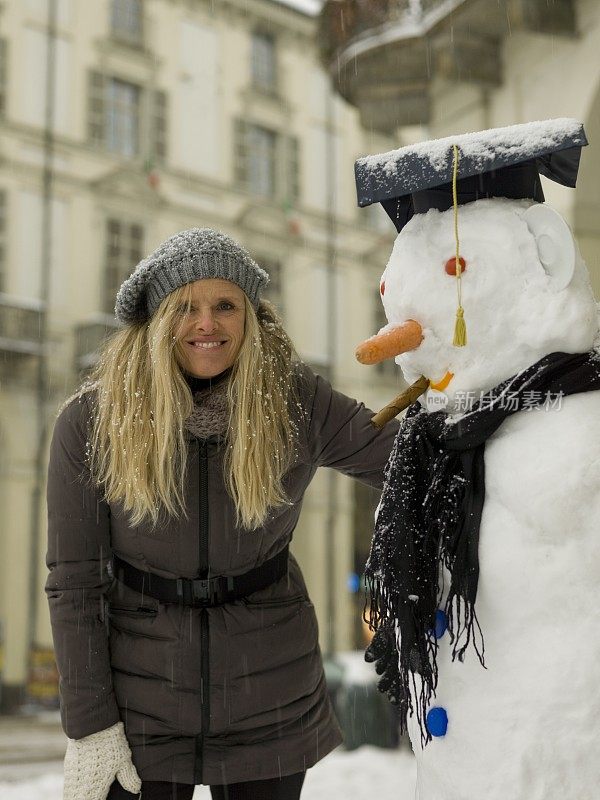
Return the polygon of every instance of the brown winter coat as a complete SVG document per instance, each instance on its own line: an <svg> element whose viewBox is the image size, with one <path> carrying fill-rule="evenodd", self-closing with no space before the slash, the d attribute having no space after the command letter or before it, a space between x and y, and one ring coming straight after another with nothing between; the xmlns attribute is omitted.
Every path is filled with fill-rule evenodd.
<svg viewBox="0 0 600 800"><path fill-rule="evenodd" d="M57 420L52 441L48 480L48 594L60 683L63 726L68 737L80 738L123 720L139 774L143 780L172 780L184 783L218 784L271 778L307 769L342 742L342 737L327 697L314 610L296 560L290 556L288 577L239 601L202 609L163 603L134 591L111 578L110 561L112 552L141 569L169 577L196 577L209 567L212 575L242 575L276 554L290 542L300 513L303 495L318 466L330 466L376 487L382 487L384 469L398 424L392 422L379 434L370 423L371 413L361 404L333 390L326 381L302 367L299 390L304 415L295 462L285 477L285 486L293 505L275 509L261 528L250 532L236 526L233 506L222 476L223 446L215 436L202 441L188 433L187 520L172 520L153 533L146 524L132 526L119 506L107 504L89 483L86 462L86 434L90 418L90 394L70 403Z"/></svg>

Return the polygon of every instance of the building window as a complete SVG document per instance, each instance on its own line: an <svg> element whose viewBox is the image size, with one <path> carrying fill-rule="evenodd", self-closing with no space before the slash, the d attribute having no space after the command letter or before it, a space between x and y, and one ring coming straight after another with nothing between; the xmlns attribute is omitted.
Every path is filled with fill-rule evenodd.
<svg viewBox="0 0 600 800"><path fill-rule="evenodd" d="M282 291L282 265L279 260L268 257L257 256L256 261L269 275L269 282L263 291L263 297L273 303L276 307L280 314L283 314Z"/></svg>
<svg viewBox="0 0 600 800"><path fill-rule="evenodd" d="M121 284L143 257L144 239L144 231L141 225L112 218L107 220L106 227L105 270L103 311L110 314L114 312L115 301L117 292Z"/></svg>
<svg viewBox="0 0 600 800"><path fill-rule="evenodd" d="M105 139L105 80L104 75L95 71L90 71L88 79L88 138L93 144L104 145Z"/></svg>
<svg viewBox="0 0 600 800"><path fill-rule="evenodd" d="M265 32L256 31L252 35L251 58L251 66L252 86L260 90L269 93L275 93L277 81L277 69L275 40L273 36Z"/></svg>
<svg viewBox="0 0 600 800"><path fill-rule="evenodd" d="M236 181L240 186L253 194L273 199L290 207L296 202L299 196L299 165L298 140L294 137L282 134L266 128L238 119L235 124L235 163Z"/></svg>
<svg viewBox="0 0 600 800"><path fill-rule="evenodd" d="M269 197L273 197L275 193L276 151L277 138L276 134L268 129L253 125L249 127L247 135L248 158L247 165L247 178L248 188L252 193Z"/></svg>
<svg viewBox="0 0 600 800"><path fill-rule="evenodd" d="M160 162L165 162L167 153L167 95L164 91L156 90L152 94L153 101L152 106L152 115L150 124L152 143L152 151L150 157Z"/></svg>
<svg viewBox="0 0 600 800"><path fill-rule="evenodd" d="M139 153L140 93L140 88L134 84L119 80L111 77L107 82L106 101L106 146L109 151L131 158Z"/></svg>
<svg viewBox="0 0 600 800"><path fill-rule="evenodd" d="M401 378L400 368L396 364L394 358L390 358L382 361L375 365L376 372L382 377L398 380ZM374 297L374 308L375 306L373 336L382 328L388 324L379 290Z"/></svg>
<svg viewBox="0 0 600 800"><path fill-rule="evenodd" d="M121 41L140 46L143 41L143 7L142 0L112 0L111 7L111 31L113 36Z"/></svg>
<svg viewBox="0 0 600 800"><path fill-rule="evenodd" d="M7 283L6 278L6 248L7 226L7 207L6 192L0 189L0 293L5 292Z"/></svg>
<svg viewBox="0 0 600 800"><path fill-rule="evenodd" d="M284 185L282 194L288 208L291 208L298 200L300 195L299 174L299 143L297 138L292 136L283 136L280 141L281 158L283 162L285 172L284 177Z"/></svg>
<svg viewBox="0 0 600 800"><path fill-rule="evenodd" d="M5 116L6 112L7 77L7 43L5 39L0 39L0 116Z"/></svg>
<svg viewBox="0 0 600 800"><path fill-rule="evenodd" d="M150 162L164 162L167 156L168 110L168 99L165 91L148 89L95 71L90 71L88 83L88 136L91 143L125 157L133 157L141 155Z"/></svg>

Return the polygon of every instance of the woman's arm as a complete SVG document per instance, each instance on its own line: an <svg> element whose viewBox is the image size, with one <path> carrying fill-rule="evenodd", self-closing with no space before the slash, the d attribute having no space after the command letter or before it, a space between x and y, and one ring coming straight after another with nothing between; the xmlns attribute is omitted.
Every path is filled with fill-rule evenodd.
<svg viewBox="0 0 600 800"><path fill-rule="evenodd" d="M311 460L319 466L331 467L378 489L382 488L384 478L383 474L399 425L398 420L392 420L380 430L376 429L370 421L374 413L359 402L333 389L325 379L305 367L303 384L308 393L308 407L309 411L308 444Z"/></svg>
<svg viewBox="0 0 600 800"><path fill-rule="evenodd" d="M85 396L69 404L57 418L50 449L47 495L48 517L48 541L47 564L50 571L46 584L57 664L60 676L61 713L64 730L68 737L78 739L108 728L120 720L112 685L107 628L104 622L103 597L111 582L108 566L111 557L109 507L91 483L86 458L86 423L90 413Z"/></svg>

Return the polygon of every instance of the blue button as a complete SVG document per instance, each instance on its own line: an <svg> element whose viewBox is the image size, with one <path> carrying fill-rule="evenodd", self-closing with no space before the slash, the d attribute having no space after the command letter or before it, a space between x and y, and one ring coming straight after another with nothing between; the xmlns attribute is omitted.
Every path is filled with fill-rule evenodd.
<svg viewBox="0 0 600 800"><path fill-rule="evenodd" d="M448 724L448 718L446 710L442 707L433 707L428 712L426 718L426 727L432 737L442 737L446 735Z"/></svg>
<svg viewBox="0 0 600 800"><path fill-rule="evenodd" d="M360 576L356 573L349 573L347 580L347 587L349 592L353 593L357 593L360 589L361 583Z"/></svg>
<svg viewBox="0 0 600 800"><path fill-rule="evenodd" d="M436 639L441 639L448 627L448 623L447 616L443 610L438 609L435 614L435 621L434 634Z"/></svg>

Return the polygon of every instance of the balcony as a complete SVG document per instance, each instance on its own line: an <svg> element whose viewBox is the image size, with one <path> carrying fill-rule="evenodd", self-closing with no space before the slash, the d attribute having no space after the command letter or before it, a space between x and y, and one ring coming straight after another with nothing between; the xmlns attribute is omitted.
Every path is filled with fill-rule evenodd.
<svg viewBox="0 0 600 800"><path fill-rule="evenodd" d="M4 294L0 294L0 353L3 360L11 363L17 360L28 360L32 357L40 356L43 352L44 344L41 340L40 335L43 309L43 305L40 301L29 299L20 299Z"/></svg>
<svg viewBox="0 0 600 800"><path fill-rule="evenodd" d="M321 13L319 31L321 55L332 75L337 89L343 97L359 109L363 125L391 134L401 125L428 124L430 113L430 88L435 79L467 83L486 88L500 85L502 81L501 45L503 38L519 30L551 35L575 35L575 0L472 0L327 0Z"/></svg>
<svg viewBox="0 0 600 800"><path fill-rule="evenodd" d="M108 336L120 327L115 318L107 314L97 314L77 326L75 330L75 367L77 371L83 371L92 368L97 362L100 348L103 342Z"/></svg>

